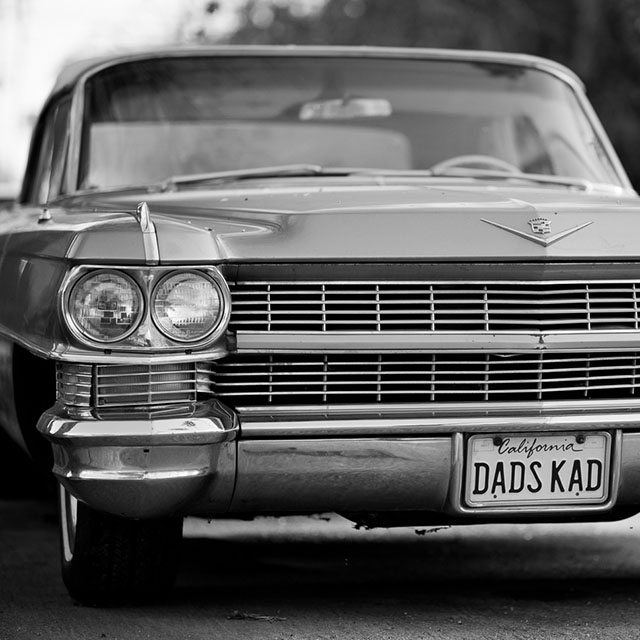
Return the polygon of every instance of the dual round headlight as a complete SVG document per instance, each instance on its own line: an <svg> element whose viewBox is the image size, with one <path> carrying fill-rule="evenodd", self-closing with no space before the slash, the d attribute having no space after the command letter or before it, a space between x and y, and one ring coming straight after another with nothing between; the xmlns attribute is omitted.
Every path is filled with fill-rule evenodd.
<svg viewBox="0 0 640 640"><path fill-rule="evenodd" d="M83 336L97 342L109 343L123 340L135 332L145 317L145 297L136 281L124 272L107 270L101 270L84 275L72 288L67 303L68 316L73 327ZM173 272L161 278L150 294L150 314L156 327L167 337L174 341L188 343L202 341L212 334L220 324L224 316L225 302L220 284L206 273L198 271Z"/></svg>
<svg viewBox="0 0 640 640"><path fill-rule="evenodd" d="M156 325L167 336L178 341L190 342L201 340L213 331L221 318L223 303L222 294L217 284L211 279L196 272L184 272L164 277L154 289L151 304L151 311Z"/></svg>

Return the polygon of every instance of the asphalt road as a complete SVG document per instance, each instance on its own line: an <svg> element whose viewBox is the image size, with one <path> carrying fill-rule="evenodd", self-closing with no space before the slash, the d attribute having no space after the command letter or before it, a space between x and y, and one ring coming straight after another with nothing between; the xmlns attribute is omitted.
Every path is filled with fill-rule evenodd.
<svg viewBox="0 0 640 640"><path fill-rule="evenodd" d="M230 640L467 638L479 639L640 638L640 518L615 524L464 527L449 529L356 530L343 519L267 519L246 523L210 524L187 520L181 572L176 590L165 601L154 606L107 609L82 607L69 600L59 577L54 505L47 501L6 500L0 503L0 636L2 640L45 638L52 640L122 639Z"/></svg>

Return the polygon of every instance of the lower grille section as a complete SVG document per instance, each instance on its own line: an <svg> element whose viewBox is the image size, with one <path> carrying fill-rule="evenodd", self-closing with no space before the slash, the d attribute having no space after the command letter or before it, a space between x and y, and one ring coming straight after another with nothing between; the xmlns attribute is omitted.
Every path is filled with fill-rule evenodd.
<svg viewBox="0 0 640 640"><path fill-rule="evenodd" d="M57 379L58 400L64 404L77 407L92 407L100 414L132 408L141 409L161 406L188 405L194 404L198 399L198 395L209 391L210 367L207 363L178 363L155 365L90 365L62 364L58 366Z"/></svg>
<svg viewBox="0 0 640 640"><path fill-rule="evenodd" d="M94 365L60 364L57 375L58 402L71 407L92 409L98 416L160 410L187 412L199 401L214 396L234 408L318 405L386 405L434 403L559 401L640 399L640 352L616 353L557 353L541 352L530 354L465 353L403 354L260 354L228 356L220 361L155 365Z"/></svg>
<svg viewBox="0 0 640 640"><path fill-rule="evenodd" d="M260 355L234 356L212 363L212 389L215 395L227 404L237 407L292 405L349 404L448 403L491 401L508 402L546 400L627 399L640 396L640 353L555 353L542 352L534 354L402 354L380 355L345 354L325 355Z"/></svg>

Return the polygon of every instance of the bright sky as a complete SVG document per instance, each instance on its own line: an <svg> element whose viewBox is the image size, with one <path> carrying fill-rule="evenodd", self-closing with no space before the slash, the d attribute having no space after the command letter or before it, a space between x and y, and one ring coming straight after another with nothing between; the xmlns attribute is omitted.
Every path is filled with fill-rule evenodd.
<svg viewBox="0 0 640 640"><path fill-rule="evenodd" d="M70 60L125 50L177 43L192 34L197 27L206 26L208 35L223 33L233 25L234 10L241 0L221 0L221 9L205 21L207 0L0 0L0 180L16 183L21 179L33 122L61 67Z"/></svg>

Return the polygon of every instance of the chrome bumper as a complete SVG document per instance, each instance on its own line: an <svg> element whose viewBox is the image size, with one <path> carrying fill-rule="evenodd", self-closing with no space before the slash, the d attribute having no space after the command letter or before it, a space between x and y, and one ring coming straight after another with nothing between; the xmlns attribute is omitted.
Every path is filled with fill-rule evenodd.
<svg viewBox="0 0 640 640"><path fill-rule="evenodd" d="M229 508L235 477L235 440L239 429L236 415L215 402L206 414L187 418L176 418L116 420L74 419L67 417L62 409L55 407L41 416L37 426L39 431L52 445L54 463L52 472L73 495L97 509L123 516L139 518L159 517L186 513L190 504L200 496L207 495L206 504L211 512L224 512Z"/></svg>
<svg viewBox="0 0 640 640"><path fill-rule="evenodd" d="M411 511L440 512L456 516L486 516L505 517L539 513L543 510L468 509L461 502L461 487L464 433L487 432L487 421L458 419L452 433L434 433L420 428L395 435L387 420L371 418L366 433L362 420L353 420L354 432L348 437L348 420L340 420L339 436L333 436L331 419L311 421L324 433L311 436L294 421L277 423L278 435L261 436L258 428L245 428L250 437L242 439L236 416L215 402L209 415L186 419L128 420L71 420L55 410L44 414L38 424L39 431L53 444L55 476L77 497L98 509L130 517L145 518L179 514L211 515L229 513L348 511L352 512ZM605 504L543 509L548 516L608 511L614 505L640 505L640 414L621 420L619 415L580 417L575 422L560 420L553 426L538 418L537 431L607 429L614 435L610 499ZM496 432L520 431L533 428L531 416L519 424L519 417L491 425Z"/></svg>

